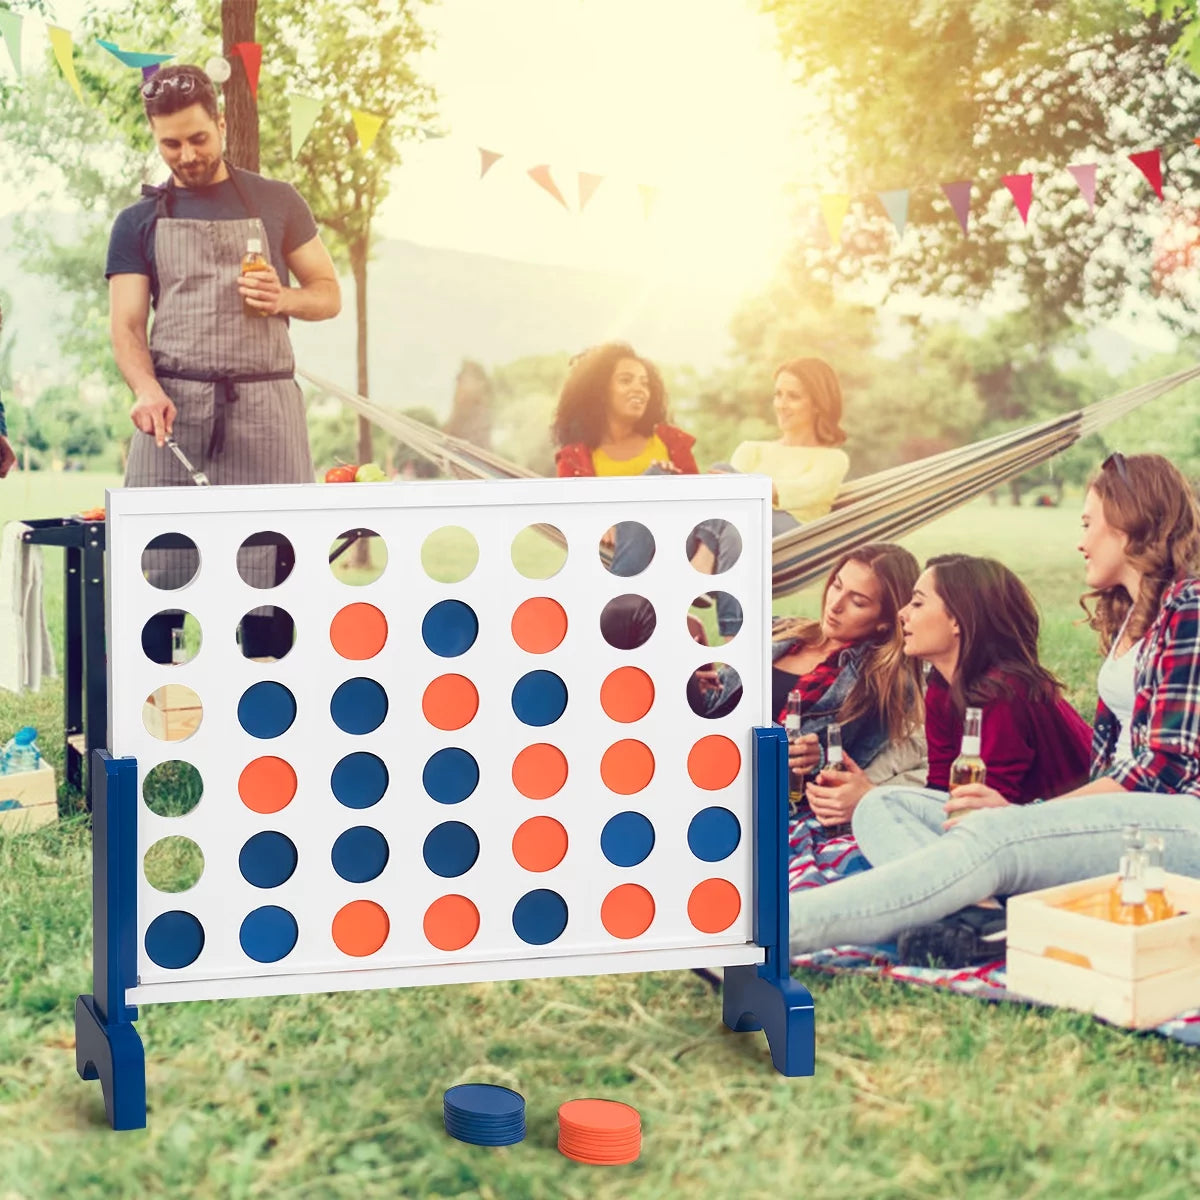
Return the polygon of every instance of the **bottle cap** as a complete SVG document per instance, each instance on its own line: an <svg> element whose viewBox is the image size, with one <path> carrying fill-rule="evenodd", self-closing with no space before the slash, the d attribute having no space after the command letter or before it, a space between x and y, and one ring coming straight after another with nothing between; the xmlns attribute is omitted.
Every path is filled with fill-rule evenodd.
<svg viewBox="0 0 1200 1200"><path fill-rule="evenodd" d="M18 745L24 746L33 743L37 736L37 729L30 726L26 726L17 731L12 740Z"/></svg>

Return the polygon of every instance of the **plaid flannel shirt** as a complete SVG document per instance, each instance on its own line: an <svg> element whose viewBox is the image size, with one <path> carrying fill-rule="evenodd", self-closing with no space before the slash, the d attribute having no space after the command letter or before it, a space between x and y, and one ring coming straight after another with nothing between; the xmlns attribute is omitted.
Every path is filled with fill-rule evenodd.
<svg viewBox="0 0 1200 1200"><path fill-rule="evenodd" d="M1143 639L1135 667L1135 698L1131 726L1132 758L1115 758L1119 724L1102 701L1098 707L1092 742L1092 777L1108 776L1130 791L1191 794L1200 798L1200 578L1175 582L1164 591L1158 615Z"/></svg>

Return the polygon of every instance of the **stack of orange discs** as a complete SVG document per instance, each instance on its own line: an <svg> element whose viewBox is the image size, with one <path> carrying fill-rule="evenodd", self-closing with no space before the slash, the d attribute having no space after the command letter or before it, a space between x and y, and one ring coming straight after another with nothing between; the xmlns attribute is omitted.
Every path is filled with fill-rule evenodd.
<svg viewBox="0 0 1200 1200"><path fill-rule="evenodd" d="M615 1165L635 1162L640 1155L641 1143L640 1115L637 1110L623 1103L598 1099L579 1099L564 1103L558 1110L559 1122L558 1148L563 1155L577 1162L599 1165Z"/></svg>

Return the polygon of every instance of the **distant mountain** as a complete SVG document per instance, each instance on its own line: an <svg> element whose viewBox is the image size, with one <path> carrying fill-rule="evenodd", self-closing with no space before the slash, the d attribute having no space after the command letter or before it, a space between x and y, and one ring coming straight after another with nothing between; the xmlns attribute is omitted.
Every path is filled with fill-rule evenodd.
<svg viewBox="0 0 1200 1200"><path fill-rule="evenodd" d="M488 368L527 355L577 350L612 337L624 337L653 359L706 369L720 360L728 344L728 299L683 287L648 289L640 279L585 270L521 262L386 239L378 244L368 272L371 396L385 405L401 407L425 406L444 416L449 410L456 375L464 357L475 358ZM15 217L0 216L0 287L13 297L11 324L14 337L13 369L17 373L50 368L61 362L57 333L66 319L67 305L42 278L22 272L11 244ZM343 311L335 320L317 323L293 322L293 339L299 364L348 387L356 383L354 281L343 278ZM58 237L70 238L72 219L69 214L46 214Z"/></svg>

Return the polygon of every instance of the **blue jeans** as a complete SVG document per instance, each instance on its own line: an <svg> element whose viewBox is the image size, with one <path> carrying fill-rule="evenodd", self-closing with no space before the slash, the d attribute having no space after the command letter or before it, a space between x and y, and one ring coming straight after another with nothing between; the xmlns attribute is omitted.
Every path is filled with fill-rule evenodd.
<svg viewBox="0 0 1200 1200"><path fill-rule="evenodd" d="M1122 828L1130 822L1164 838L1167 870L1200 878L1200 797L1124 792L973 812L948 832L941 832L946 794L928 789L876 788L863 797L852 818L855 837L874 869L829 885L791 894L790 945L793 955L840 944L874 945L893 940L902 929L935 921L991 896L1016 894L1113 873L1123 850Z"/></svg>

